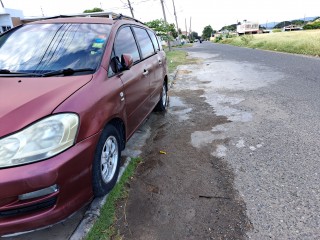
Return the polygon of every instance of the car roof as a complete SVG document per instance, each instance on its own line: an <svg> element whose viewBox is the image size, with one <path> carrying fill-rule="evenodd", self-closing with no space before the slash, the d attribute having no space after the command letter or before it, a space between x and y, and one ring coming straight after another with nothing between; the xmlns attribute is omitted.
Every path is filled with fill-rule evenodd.
<svg viewBox="0 0 320 240"><path fill-rule="evenodd" d="M111 18L95 17L64 17L60 18L55 18L36 21L27 24L35 24L52 23L96 23L109 24L113 24L118 20L109 19Z"/></svg>

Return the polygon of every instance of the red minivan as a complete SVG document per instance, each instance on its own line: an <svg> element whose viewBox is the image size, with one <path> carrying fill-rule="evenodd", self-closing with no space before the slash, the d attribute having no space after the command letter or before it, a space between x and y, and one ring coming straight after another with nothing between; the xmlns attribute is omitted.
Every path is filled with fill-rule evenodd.
<svg viewBox="0 0 320 240"><path fill-rule="evenodd" d="M137 20L120 18L116 19L93 18L59 18L35 22L17 27L0 36L0 236L44 227L62 220L89 202L96 196L102 196L109 192L115 184L118 177L121 153L127 141L152 110L164 111L167 104L168 77L165 54L155 33Z"/></svg>

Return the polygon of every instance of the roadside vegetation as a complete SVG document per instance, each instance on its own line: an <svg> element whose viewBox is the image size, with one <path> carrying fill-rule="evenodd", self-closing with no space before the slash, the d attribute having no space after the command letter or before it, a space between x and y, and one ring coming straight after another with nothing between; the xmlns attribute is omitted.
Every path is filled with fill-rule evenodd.
<svg viewBox="0 0 320 240"><path fill-rule="evenodd" d="M173 73L177 67L177 66L182 65L195 63L198 61L195 59L191 59L187 58L187 52L179 50L174 50L170 51L166 51L168 68L169 72L169 73ZM186 44L185 47L192 46L191 44Z"/></svg>
<svg viewBox="0 0 320 240"><path fill-rule="evenodd" d="M101 210L100 216L88 234L86 238L87 240L91 240L110 239L111 236L117 236L117 233L113 226L115 219L115 215L117 203L119 201L122 199L127 198L128 195L128 191L126 187L126 183L130 181L138 165L142 162L141 158L133 158L130 162L123 174L120 180L109 194L105 203Z"/></svg>
<svg viewBox="0 0 320 240"><path fill-rule="evenodd" d="M218 42L237 46L262 49L275 51L316 56L320 56L320 30L309 30L307 31L278 32L267 34L262 34L248 35L221 39L220 38Z"/></svg>

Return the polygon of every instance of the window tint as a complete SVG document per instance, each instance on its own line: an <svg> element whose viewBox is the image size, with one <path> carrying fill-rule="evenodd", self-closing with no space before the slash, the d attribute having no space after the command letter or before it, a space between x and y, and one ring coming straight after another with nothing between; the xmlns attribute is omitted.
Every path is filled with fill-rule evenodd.
<svg viewBox="0 0 320 240"><path fill-rule="evenodd" d="M117 57L120 62L121 58L121 54L130 54L133 58L133 62L139 61L141 59L140 58L137 46L132 32L130 28L131 27L125 27L121 29L117 35L114 45L115 57Z"/></svg>
<svg viewBox="0 0 320 240"><path fill-rule="evenodd" d="M145 29L134 27L135 35L136 33L137 40L141 49L143 59L144 58L148 57L151 55L155 53L154 48L151 40Z"/></svg>
<svg viewBox="0 0 320 240"><path fill-rule="evenodd" d="M152 31L148 30L147 30L149 35L151 39L155 49L158 51L160 50L158 42L155 35Z"/></svg>

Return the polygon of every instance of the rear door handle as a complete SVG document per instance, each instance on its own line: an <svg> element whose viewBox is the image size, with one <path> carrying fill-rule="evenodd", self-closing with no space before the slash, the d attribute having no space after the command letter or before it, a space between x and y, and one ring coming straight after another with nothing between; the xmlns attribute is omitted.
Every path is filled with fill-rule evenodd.
<svg viewBox="0 0 320 240"><path fill-rule="evenodd" d="M145 76L149 74L149 71L146 69L144 69L143 74Z"/></svg>

